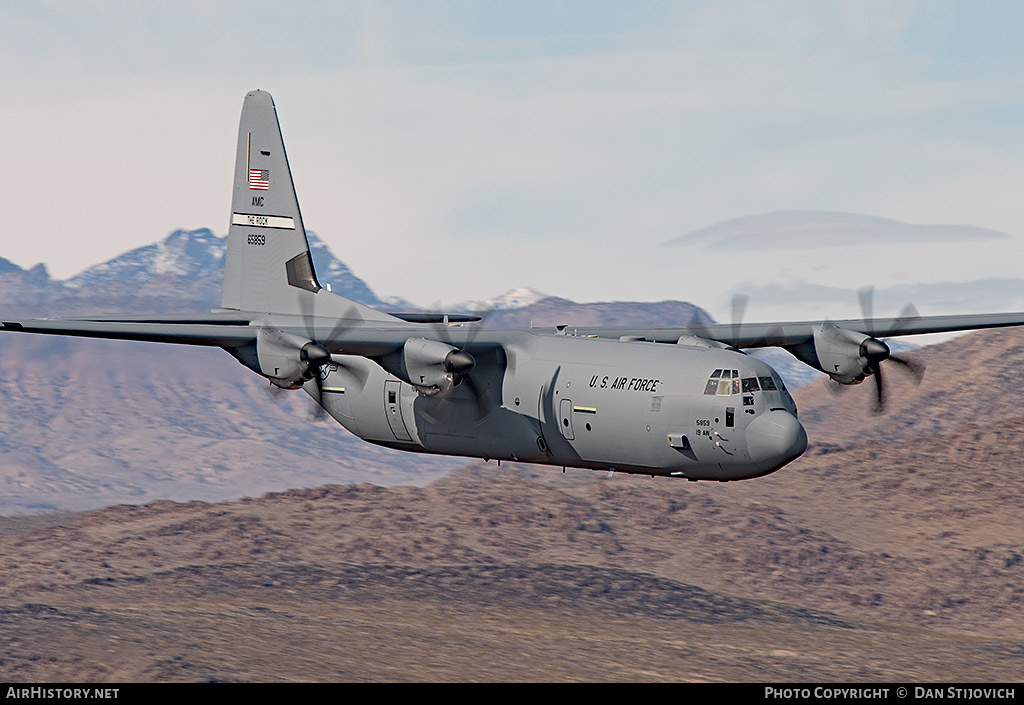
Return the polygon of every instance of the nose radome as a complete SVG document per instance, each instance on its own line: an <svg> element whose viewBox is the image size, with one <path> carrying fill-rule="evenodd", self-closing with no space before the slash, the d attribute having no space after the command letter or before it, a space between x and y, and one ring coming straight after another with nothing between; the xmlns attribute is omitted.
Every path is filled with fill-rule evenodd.
<svg viewBox="0 0 1024 705"><path fill-rule="evenodd" d="M806 431L794 415L785 410L775 410L757 417L748 425L746 432L747 448L751 461L762 471L766 473L776 470L800 456L807 447L807 436Z"/></svg>

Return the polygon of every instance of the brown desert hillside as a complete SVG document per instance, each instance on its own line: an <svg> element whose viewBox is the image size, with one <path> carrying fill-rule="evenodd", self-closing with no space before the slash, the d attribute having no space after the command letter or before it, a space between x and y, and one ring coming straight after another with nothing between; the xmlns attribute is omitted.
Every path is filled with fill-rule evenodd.
<svg viewBox="0 0 1024 705"><path fill-rule="evenodd" d="M822 379L800 390L797 396L801 420L808 429L812 442L820 446L843 447L865 443L890 443L894 441L948 433L976 426L984 428L1024 415L1024 410L1017 401L1024 379L1024 330L1011 329L980 331L907 353L927 366L923 382L918 386L894 363L882 363L887 390L887 413L880 415L871 413L874 382L869 379L860 385L845 387L836 396L835 386Z"/></svg>
<svg viewBox="0 0 1024 705"><path fill-rule="evenodd" d="M0 529L0 676L7 680L712 680L1015 680L1024 669L1024 535L1020 520L1024 435L1011 390L1024 338L1017 332L984 332L919 351L929 370L919 389L893 381L889 415L866 414L870 387L834 397L821 384L796 393L813 444L804 457L765 479L718 484L491 463L468 465L425 487L355 484L291 490L231 503L169 502L114 506L78 515L5 519ZM76 444L72 421L86 402L66 393L58 356L38 351L29 364L39 364L34 391L67 411L47 415L25 400L24 389L4 378L16 413L4 422L22 434L33 423L53 449L62 446L78 468L113 463L143 479L191 477L197 483L245 472L253 448L279 448L279 466L287 469L290 445L260 440L259 420L224 390L204 398L210 409L190 417L184 400L202 396L193 375L167 371L152 384L166 414L167 436L144 431L156 412L133 407L132 376L145 374L152 356L81 382L115 394L103 424L115 430L125 415L144 419L133 435L107 430L106 456ZM3 440L6 457L25 457L35 447L10 434ZM355 472L373 472L374 455L347 457ZM49 477L56 484L94 479L65 469ZM194 457L218 457L223 466L189 466ZM213 441L227 428L235 456ZM207 373L221 370L211 356Z"/></svg>
<svg viewBox="0 0 1024 705"><path fill-rule="evenodd" d="M0 672L6 679L482 680L1013 680L1024 664L1022 537L1018 517L1020 439L1009 424L996 430L815 454L768 478L742 483L690 483L584 472L562 474L530 466L474 464L429 487L332 486L290 491L227 504L157 502L149 505L113 507L22 530L13 519L0 541L0 602L5 635ZM951 445L963 464L987 480L963 485L947 479L961 469L935 461Z"/></svg>

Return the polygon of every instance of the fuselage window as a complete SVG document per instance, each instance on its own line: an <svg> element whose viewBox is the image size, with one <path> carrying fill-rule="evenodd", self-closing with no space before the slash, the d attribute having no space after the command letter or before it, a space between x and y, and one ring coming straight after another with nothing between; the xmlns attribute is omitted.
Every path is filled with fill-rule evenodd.
<svg viewBox="0 0 1024 705"><path fill-rule="evenodd" d="M742 391L745 393L755 392L761 390L756 377L742 378Z"/></svg>
<svg viewBox="0 0 1024 705"><path fill-rule="evenodd" d="M767 391L776 391L777 388L773 379L770 375L766 377L759 377L760 385L762 390Z"/></svg>

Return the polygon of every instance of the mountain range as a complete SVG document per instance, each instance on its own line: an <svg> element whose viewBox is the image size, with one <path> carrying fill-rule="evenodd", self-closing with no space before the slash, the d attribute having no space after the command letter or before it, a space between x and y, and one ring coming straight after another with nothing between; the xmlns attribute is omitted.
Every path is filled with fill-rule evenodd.
<svg viewBox="0 0 1024 705"><path fill-rule="evenodd" d="M793 391L812 443L805 456L769 477L738 483L700 483L409 454L363 443L334 423L311 423L311 402L302 394L268 395L265 382L219 351L155 344L6 334L0 340L0 675L5 681L458 680L1012 681L1024 667L1024 533L1019 522L1024 434L1012 387L1024 362L1024 330L974 333L917 351L928 372L919 388L891 373L888 414L870 413L870 383L836 395L820 380ZM204 310L218 305L223 240L205 231L180 231L63 282L0 260L0 297L5 315ZM521 291L506 298L526 306L494 309L488 325L656 323L710 320L706 312L685 302L583 304ZM322 249L315 264L335 290L362 291L344 265L333 270ZM362 283L365 302L384 300Z"/></svg>
<svg viewBox="0 0 1024 705"><path fill-rule="evenodd" d="M301 394L267 395L266 383L217 350L183 348L153 344L7 335L0 342L0 386L5 400L0 415L0 513L90 508L116 502L140 502L159 497L224 500L271 490L334 481L366 481L381 484L426 484L462 464L461 459L399 453L365 444L334 423L310 424L311 402ZM26 270L0 258L0 294L4 317L205 311L219 306L225 240L207 229L174 231L159 242L135 249L63 281L51 278L42 264ZM484 309L488 326L621 325L663 325L713 322L705 310L680 301L579 303L529 290L514 290L470 309ZM330 251L319 236L308 234L318 276L335 291L366 304L392 310L416 310L416 305L377 294ZM794 390L821 376L779 349L752 351L778 370ZM155 457L165 458L161 473L137 473ZM266 438L268 429L277 429L278 438Z"/></svg>
<svg viewBox="0 0 1024 705"><path fill-rule="evenodd" d="M1024 531L1019 520L1023 418L1011 395L992 392L1024 364L1024 330L974 333L919 351L930 372L918 389L892 375L892 406L885 417L868 414L868 391L855 388L836 398L819 382L794 392L813 445L803 457L769 477L738 483L700 483L513 464L465 463L424 486L334 485L271 492L234 502L135 502L82 513L0 518L0 674L6 681L551 680L821 682L1008 682L1024 668ZM143 428L102 458L82 453L60 481L80 487L106 463L121 462L140 480L217 482L235 472L260 474L260 455L274 449L260 423L230 398L219 400L219 429L202 412L173 430L173 443L130 456L125 451L148 443ZM46 426L55 387L32 387L25 428L77 440L74 416ZM167 403L189 379L143 380L141 391ZM100 411L107 425L149 409L140 406ZM227 427L236 450L226 457L211 439ZM341 479L373 457L337 467ZM194 408L169 408L166 423ZM397 453L394 465L416 459Z"/></svg>
<svg viewBox="0 0 1024 705"><path fill-rule="evenodd" d="M216 236L210 229L176 230L156 243L134 249L110 260L90 267L66 280L52 279L43 264L26 270L0 257L0 273L5 316L29 307L37 311L34 315L53 315L52 311L42 311L43 306L94 304L108 308L120 308L119 313L146 312L156 313L195 310L201 311L219 306L227 237ZM307 232L311 255L320 280L342 296L373 306L384 306L371 288L332 253L327 245L313 232Z"/></svg>
<svg viewBox="0 0 1024 705"><path fill-rule="evenodd" d="M311 423L312 402L302 393L268 394L268 384L219 350L141 343L7 334L0 341L0 483L0 514L86 509L121 502L143 502L158 498L224 500L292 487L342 481L424 485L465 463L464 459L404 453L364 443L333 422ZM174 313L208 310L219 306L225 239L203 230L176 230L158 243L133 250L64 281L52 279L42 265L26 270L0 259L0 294L5 318L59 315ZM562 323L685 324L712 320L702 309L684 302L580 304L521 290L495 302L487 325L551 326ZM393 310L416 310L413 304L382 299L333 254L315 234L308 235L318 277L334 291L366 304Z"/></svg>

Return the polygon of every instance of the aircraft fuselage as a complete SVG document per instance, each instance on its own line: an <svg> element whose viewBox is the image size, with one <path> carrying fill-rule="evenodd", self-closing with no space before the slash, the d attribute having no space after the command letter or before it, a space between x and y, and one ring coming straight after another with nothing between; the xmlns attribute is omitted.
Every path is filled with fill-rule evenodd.
<svg viewBox="0 0 1024 705"><path fill-rule="evenodd" d="M720 481L755 477L775 471L800 455L806 447L806 434L796 418L796 407L778 375L767 364L736 351L714 348L519 332L466 346L476 359L472 386L464 383L446 395L428 396L363 357L343 356L343 363L322 368L323 405L329 414L357 436L374 443L403 450Z"/></svg>

